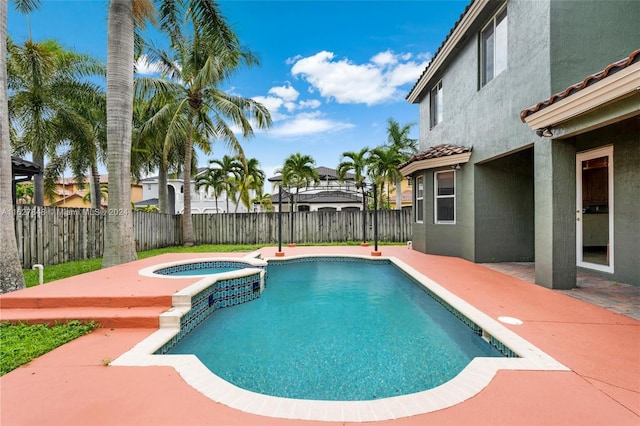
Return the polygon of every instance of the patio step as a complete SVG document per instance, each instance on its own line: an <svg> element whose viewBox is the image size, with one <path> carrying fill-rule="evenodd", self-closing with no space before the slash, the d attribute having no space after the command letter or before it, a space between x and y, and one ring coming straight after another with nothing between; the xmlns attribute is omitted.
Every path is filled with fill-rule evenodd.
<svg viewBox="0 0 640 426"><path fill-rule="evenodd" d="M11 321L32 324L39 324L43 323L51 325L66 322L70 320L94 321L98 323L104 328L159 328L159 315L169 308L166 307L146 307L124 308L86 307L60 308L38 308L24 309L20 308L8 309L4 307L0 312L0 322Z"/></svg>
<svg viewBox="0 0 640 426"><path fill-rule="evenodd" d="M9 293L0 297L0 308L5 309L31 309L88 308L133 308L148 307L163 308L167 309L172 306L172 300L171 296L118 296L114 297L94 296L46 296L34 297L30 295L23 297Z"/></svg>

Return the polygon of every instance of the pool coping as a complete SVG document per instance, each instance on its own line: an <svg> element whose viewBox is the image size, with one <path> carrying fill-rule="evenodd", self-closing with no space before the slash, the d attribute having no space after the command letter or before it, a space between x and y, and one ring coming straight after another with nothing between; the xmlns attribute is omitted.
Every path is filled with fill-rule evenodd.
<svg viewBox="0 0 640 426"><path fill-rule="evenodd" d="M160 316L160 329L110 363L115 366L170 366L176 369L186 382L201 393L211 399L235 409L254 414L287 419L358 422L387 420L428 413L458 404L476 395L486 387L499 370L569 371L569 369L506 327L447 290L443 287L397 258L390 256L373 257L362 255L330 254L307 255L265 258L280 262L311 257L346 257L380 261L390 261L421 285L426 287L479 326L487 333L510 348L520 358L475 358L453 379L435 388L411 394L369 401L313 401L269 396L242 389L217 376L201 363L195 355L154 355L155 351L179 332L180 317L190 310L190 297L215 282L217 278L207 277L184 289L174 295L174 306ZM215 276L233 277L238 271L220 273ZM258 258L259 252L254 252L241 259ZM154 265L152 269L159 269L162 265ZM187 262L194 262L203 259L191 259ZM174 264L186 263L178 261Z"/></svg>

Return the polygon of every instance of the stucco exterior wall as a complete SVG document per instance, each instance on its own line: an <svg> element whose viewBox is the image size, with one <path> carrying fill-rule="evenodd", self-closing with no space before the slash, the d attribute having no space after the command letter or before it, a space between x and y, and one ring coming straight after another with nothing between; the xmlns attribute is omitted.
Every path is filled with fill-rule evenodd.
<svg viewBox="0 0 640 426"><path fill-rule="evenodd" d="M581 0L577 2L573 0L553 0L551 4L550 23L550 31L552 43L550 51L551 71L551 93L556 93L592 74L603 69L608 65L626 57L632 52L640 47L640 0Z"/></svg>
<svg viewBox="0 0 640 426"><path fill-rule="evenodd" d="M519 121L519 111L550 95L549 31L545 31L550 18L550 1L526 1L514 0L508 2L508 64L506 69L483 87L479 86L479 32L498 10L497 5L486 11L485 15L470 31L464 43L442 72L427 85L428 90L442 79L443 95L443 121L430 129L429 95L427 90L419 106L420 136L420 150L442 143L473 146L472 158L457 174L457 220L455 225L438 225L433 223L433 172L438 170L425 171L425 224L414 224L414 248L421 250L420 238L427 238L426 252L458 256L474 261L503 257L490 253L502 250L500 241L513 239L513 230L508 228L496 228L492 238L485 238L486 233L476 227L484 227L483 219L492 216L508 214L503 202L491 197L503 197L488 188L486 183L475 184L476 175L473 170L475 164L497 158L508 153L518 151L532 144L537 136ZM531 257L531 241L522 239L524 245L512 253L518 258ZM490 246L478 251L478 235ZM523 231L533 233L533 226ZM530 182L523 185L530 188ZM523 212L519 216L530 214ZM483 213L478 216L480 208Z"/></svg>
<svg viewBox="0 0 640 426"><path fill-rule="evenodd" d="M631 284L640 285L640 152L640 115L622 122L609 126L575 137L574 141L578 152L587 150L607 145L613 145L613 158L614 192L613 196L614 212L614 274L600 274L612 280ZM598 274L590 269L589 273Z"/></svg>

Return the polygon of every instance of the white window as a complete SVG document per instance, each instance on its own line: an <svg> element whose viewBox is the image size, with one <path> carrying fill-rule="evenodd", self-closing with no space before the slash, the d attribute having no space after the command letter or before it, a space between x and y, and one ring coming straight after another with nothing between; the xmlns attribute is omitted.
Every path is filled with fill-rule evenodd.
<svg viewBox="0 0 640 426"><path fill-rule="evenodd" d="M442 121L443 115L443 107L442 84L442 80L430 91L430 118L431 128L432 128Z"/></svg>
<svg viewBox="0 0 640 426"><path fill-rule="evenodd" d="M498 12L494 17L481 32L480 37L481 60L480 61L481 86L483 86L507 68L507 9L505 8Z"/></svg>
<svg viewBox="0 0 640 426"><path fill-rule="evenodd" d="M415 198L414 202L415 208L415 218L416 222L422 223L424 219L424 195L423 176L417 176L416 179L415 192L414 190Z"/></svg>
<svg viewBox="0 0 640 426"><path fill-rule="evenodd" d="M434 205L434 213L435 223L455 223L455 171L435 172L434 186L435 184L434 192L435 196Z"/></svg>

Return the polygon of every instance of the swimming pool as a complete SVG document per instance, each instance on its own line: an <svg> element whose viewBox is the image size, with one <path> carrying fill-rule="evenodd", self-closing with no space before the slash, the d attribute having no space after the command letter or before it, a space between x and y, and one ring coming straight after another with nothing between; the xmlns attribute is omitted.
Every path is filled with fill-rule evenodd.
<svg viewBox="0 0 640 426"><path fill-rule="evenodd" d="M215 374L239 387L268 395L290 398L343 401L371 400L413 393L436 387L456 376L474 357L498 357L503 355L469 327L452 315L389 261L379 261L335 257L302 259L297 263L269 262L269 290L253 302L218 311L171 349L170 354L193 354Z"/></svg>
<svg viewBox="0 0 640 426"><path fill-rule="evenodd" d="M110 363L114 366L172 366L187 383L209 398L232 408L255 414L280 418L353 422L385 420L431 412L452 406L472 397L485 388L499 370L568 370L567 368L515 333L395 257L378 257L346 255L339 257L389 261L395 265L421 285L436 300L465 323L476 324L484 340L489 340L495 346L510 350L519 357L495 358L481 357L475 358L454 378L433 389L395 397L365 401L325 401L275 397L246 390L234 385L214 374L193 355L154 355L173 346L186 334L185 326L203 314L199 307L206 295L221 276L247 274L251 269L229 272L203 278L174 295L174 307L160 316L160 329ZM306 261L310 256L291 256L287 258L276 257L265 260L288 262ZM245 258L255 258L258 253L252 253ZM327 253L324 257L338 257Z"/></svg>

